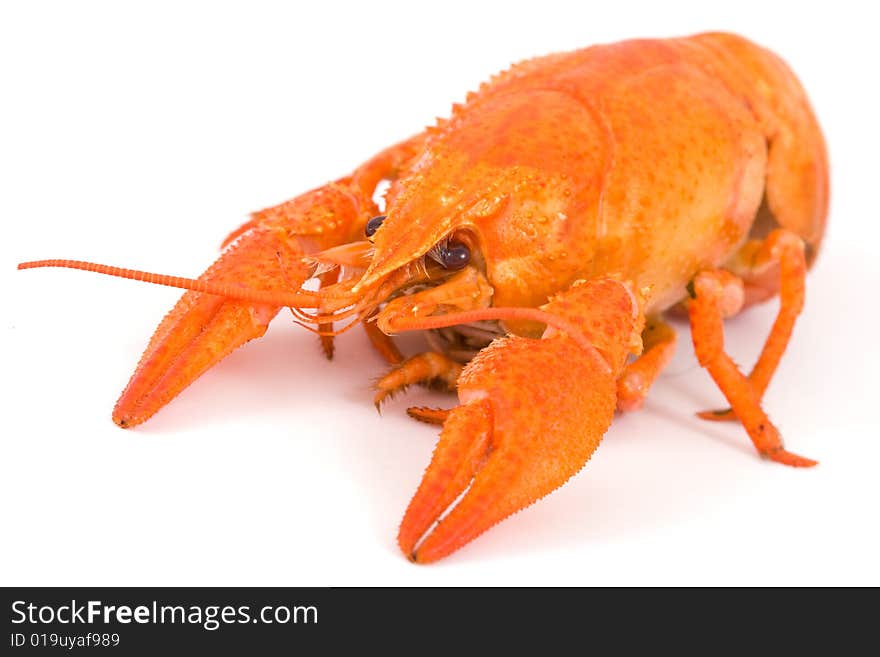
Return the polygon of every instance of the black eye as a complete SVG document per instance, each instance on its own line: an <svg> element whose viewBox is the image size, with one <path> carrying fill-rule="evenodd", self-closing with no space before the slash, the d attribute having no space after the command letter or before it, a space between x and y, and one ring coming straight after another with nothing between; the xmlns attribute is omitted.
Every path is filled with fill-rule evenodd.
<svg viewBox="0 0 880 657"><path fill-rule="evenodd" d="M372 237L384 221L387 216L382 215L371 218L367 223L365 229L365 235L368 237Z"/></svg>
<svg viewBox="0 0 880 657"><path fill-rule="evenodd" d="M459 243L451 243L440 251L440 262L446 269L455 270L461 269L469 263L471 254L469 249L465 244Z"/></svg>

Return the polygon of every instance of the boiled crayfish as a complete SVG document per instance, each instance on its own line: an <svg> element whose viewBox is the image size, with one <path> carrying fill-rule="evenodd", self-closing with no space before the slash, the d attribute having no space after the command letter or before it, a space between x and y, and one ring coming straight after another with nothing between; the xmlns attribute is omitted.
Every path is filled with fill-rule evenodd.
<svg viewBox="0 0 880 657"><path fill-rule="evenodd" d="M256 214L226 239L221 258L196 281L62 259L19 265L72 267L188 289L160 324L112 415L119 427L131 427L146 420L232 350L263 333L280 308L290 307L297 321L317 332L329 358L336 333L359 324L393 368L377 382L376 404L410 383L435 382L457 390L460 404L450 410L411 408L411 416L444 425L432 460L400 526L398 545L410 559L424 564L446 556L502 520L559 487L586 464L618 410L637 409L673 352L676 338L662 313L676 307L688 313L696 355L729 401L730 409L700 414L710 420L738 419L762 456L791 466L812 466L816 462L787 451L760 404L803 306L805 272L816 256L824 231L828 199L827 157L822 134L800 84L779 57L736 35L716 33L666 40L634 40L524 61L492 79L437 125L377 155L348 176ZM725 352L722 319L778 293L781 308L754 369L745 377ZM432 351L404 359L390 336L409 329L427 331ZM382 214L373 199L381 181L390 181ZM309 279L319 280L319 290L302 288Z"/></svg>

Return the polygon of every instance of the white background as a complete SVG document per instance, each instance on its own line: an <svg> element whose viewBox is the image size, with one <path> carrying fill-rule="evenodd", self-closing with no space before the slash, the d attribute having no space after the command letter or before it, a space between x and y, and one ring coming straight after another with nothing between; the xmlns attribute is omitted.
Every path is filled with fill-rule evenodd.
<svg viewBox="0 0 880 657"><path fill-rule="evenodd" d="M356 7L318 3L184 3L8 2L0 11L0 276L2 280L2 455L0 459L0 584L42 585L877 584L879 434L878 427L878 154L877 22L855 3L685 3L559 2L361 3ZM453 398L416 390L388 405L381 419L372 407L370 383L385 367L358 332L341 337L335 362L325 363L313 338L281 314L266 337L236 352L142 428L124 432L110 422L110 410L158 321L179 292L78 272L13 270L18 261L54 256L82 259L195 276L214 259L220 239L255 209L276 203L347 172L379 149L423 128L482 80L520 58L636 36L670 36L721 28L742 33L784 55L804 82L827 134L833 169L833 199L828 240L809 281L807 307L765 403L793 450L822 461L808 472L760 461L740 426L701 423L692 413L722 402L707 374L696 365L684 325L679 355L653 391L645 412L618 418L588 468L563 488L434 567L413 567L395 548L396 526L432 452L437 430L405 418L407 404L451 405ZM772 303L729 322L729 348L739 361L750 366L775 314Z"/></svg>

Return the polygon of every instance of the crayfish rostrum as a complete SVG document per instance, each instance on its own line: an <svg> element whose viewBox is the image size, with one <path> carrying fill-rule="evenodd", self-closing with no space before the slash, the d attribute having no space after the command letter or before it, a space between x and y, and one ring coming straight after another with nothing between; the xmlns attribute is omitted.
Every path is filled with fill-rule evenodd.
<svg viewBox="0 0 880 657"><path fill-rule="evenodd" d="M729 401L730 409L701 413L708 420L739 420L760 454L789 466L812 466L816 462L789 452L760 404L803 306L805 274L822 242L828 203L828 166L822 134L800 84L780 58L739 36L716 33L666 40L634 40L528 60L495 77L454 108L451 117L386 150L342 178L261 212L227 237L221 258L196 280L66 260L47 260L20 265L73 267L188 289L160 324L112 415L119 427L131 427L145 421L232 350L263 333L280 308L289 307L298 322L317 332L328 358L333 354L333 335L360 325L392 368L378 381L375 403L411 383L433 382L457 391L459 404L450 410L411 408L411 416L443 426L433 458L400 526L399 546L412 561L429 562L445 557L495 524L560 486L586 464L618 410L636 410L674 350L676 335L663 316L671 308L687 312L697 357ZM745 376L724 351L723 319L779 293L779 313L753 371ZM407 330L426 330L432 350L404 359L391 336ZM381 213L373 195L383 181L390 183Z"/></svg>

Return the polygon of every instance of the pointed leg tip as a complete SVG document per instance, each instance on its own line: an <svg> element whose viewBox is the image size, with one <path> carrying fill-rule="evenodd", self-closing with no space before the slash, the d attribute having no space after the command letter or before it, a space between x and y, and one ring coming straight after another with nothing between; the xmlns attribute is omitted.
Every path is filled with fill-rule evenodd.
<svg viewBox="0 0 880 657"><path fill-rule="evenodd" d="M786 464L795 467L807 468L811 468L816 466L820 463L815 460L795 455L790 455L793 457L791 461L782 461Z"/></svg>
<svg viewBox="0 0 880 657"><path fill-rule="evenodd" d="M380 384L374 396L373 402L377 412L381 415L381 410L384 403L394 398L396 390L384 388Z"/></svg>
<svg viewBox="0 0 880 657"><path fill-rule="evenodd" d="M818 461L797 455L782 449L768 452L764 454L765 457L775 462L793 467L804 468L809 468L814 467L820 463Z"/></svg>
<svg viewBox="0 0 880 657"><path fill-rule="evenodd" d="M726 409L709 410L696 413L696 416L703 420L716 422L735 421L737 418L730 407Z"/></svg>
<svg viewBox="0 0 880 657"><path fill-rule="evenodd" d="M434 409L426 407L409 407L406 412L408 416L420 422L433 425L443 425L451 410L441 409Z"/></svg>
<svg viewBox="0 0 880 657"><path fill-rule="evenodd" d="M380 390L375 394L373 401L374 406L378 415L382 416L382 406L384 402L388 400L390 396L386 391Z"/></svg>
<svg viewBox="0 0 880 657"><path fill-rule="evenodd" d="M774 460L782 464L798 468L811 468L817 466L819 462L811 459L794 455L789 455L788 457Z"/></svg>

